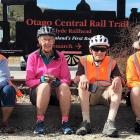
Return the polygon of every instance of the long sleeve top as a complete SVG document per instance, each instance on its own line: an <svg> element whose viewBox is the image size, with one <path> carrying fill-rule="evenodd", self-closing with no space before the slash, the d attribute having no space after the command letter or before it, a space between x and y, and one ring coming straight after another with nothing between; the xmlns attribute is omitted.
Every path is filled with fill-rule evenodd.
<svg viewBox="0 0 140 140"><path fill-rule="evenodd" d="M71 80L70 73L67 63L67 62L63 53L58 51L55 51L54 49L54 54L52 58L49 62L50 63L45 63L40 53L39 54L40 50L37 50L29 55L28 57L26 71L26 84L31 88L38 86L40 84L40 80L41 76L48 74L52 75L60 80L61 83L65 83L70 84Z"/></svg>

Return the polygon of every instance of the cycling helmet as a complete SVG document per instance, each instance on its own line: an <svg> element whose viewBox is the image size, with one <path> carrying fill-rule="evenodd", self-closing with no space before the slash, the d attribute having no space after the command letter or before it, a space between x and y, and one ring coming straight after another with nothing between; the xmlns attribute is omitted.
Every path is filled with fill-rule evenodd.
<svg viewBox="0 0 140 140"><path fill-rule="evenodd" d="M140 47L139 41L135 41L132 46L133 48L137 50L138 49L139 51Z"/></svg>
<svg viewBox="0 0 140 140"><path fill-rule="evenodd" d="M138 38L140 38L140 31L138 34Z"/></svg>
<svg viewBox="0 0 140 140"><path fill-rule="evenodd" d="M47 35L54 36L54 38L56 34L55 29L49 26L42 26L39 30L38 28L37 34L37 38L41 36L42 35Z"/></svg>
<svg viewBox="0 0 140 140"><path fill-rule="evenodd" d="M103 45L109 47L110 46L108 40L109 39L102 35L95 35L97 36L93 36L89 41L89 48L91 48L93 46L98 46Z"/></svg>

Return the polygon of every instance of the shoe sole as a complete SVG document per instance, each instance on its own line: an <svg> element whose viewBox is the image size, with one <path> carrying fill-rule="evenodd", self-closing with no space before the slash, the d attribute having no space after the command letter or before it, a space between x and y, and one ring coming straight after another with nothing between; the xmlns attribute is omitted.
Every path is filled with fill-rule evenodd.
<svg viewBox="0 0 140 140"><path fill-rule="evenodd" d="M103 133L103 136L110 137L115 137L113 138L118 137L119 137L118 131L116 131L111 134L109 134Z"/></svg>
<svg viewBox="0 0 140 140"><path fill-rule="evenodd" d="M77 131L76 135L82 135L83 136L87 134L91 134L92 133L91 130L89 131L88 132L83 130L84 131L82 131L78 133Z"/></svg>
<svg viewBox="0 0 140 140"><path fill-rule="evenodd" d="M44 134L35 134L36 136L43 137L46 135Z"/></svg>
<svg viewBox="0 0 140 140"><path fill-rule="evenodd" d="M43 132L45 133L39 133L34 131L33 133L36 135L45 135L47 133Z"/></svg>
<svg viewBox="0 0 140 140"><path fill-rule="evenodd" d="M74 132L70 130L71 131L65 132L63 132L63 134L68 135L74 134Z"/></svg>
<svg viewBox="0 0 140 140"><path fill-rule="evenodd" d="M83 131L79 132L81 133L76 133L76 135L80 135L83 136L87 134L87 132Z"/></svg>

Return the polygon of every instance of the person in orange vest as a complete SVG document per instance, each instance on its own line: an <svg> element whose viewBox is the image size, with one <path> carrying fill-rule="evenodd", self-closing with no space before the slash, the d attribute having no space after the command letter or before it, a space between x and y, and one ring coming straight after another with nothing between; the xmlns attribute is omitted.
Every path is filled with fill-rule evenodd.
<svg viewBox="0 0 140 140"><path fill-rule="evenodd" d="M90 54L85 56L81 57L78 65L78 69L76 73L76 76L74 80L75 83L78 83L78 88L81 106L82 112L83 121L78 129L77 128L76 134L79 135L84 135L88 133L91 133L90 114L90 105L95 105L99 104L110 105L109 109L109 113L102 132L105 136L113 137L117 137L118 136L118 132L115 126L115 119L120 103L121 99L122 87L122 77L117 64L116 61L109 56L107 56L107 52L109 47L110 47L108 39L103 35L97 35L90 38L89 43L89 48Z"/></svg>
<svg viewBox="0 0 140 140"><path fill-rule="evenodd" d="M21 94L21 93L17 88L16 86L12 84L10 76L10 71L9 71L7 58L5 57L1 54L0 55L0 105L2 112L2 124L0 126L0 132L3 133L14 133L15 131L15 129L14 128L9 126L9 119L14 108L16 101L16 92L18 92L18 97L20 92L20 96Z"/></svg>
<svg viewBox="0 0 140 140"><path fill-rule="evenodd" d="M135 50L136 52L134 54L130 55L127 61L126 70L126 75L127 85L130 90L130 100L133 112L134 112L136 118L135 127L135 132L139 134L140 134L140 33L139 31L138 38L139 40L134 42L132 46Z"/></svg>

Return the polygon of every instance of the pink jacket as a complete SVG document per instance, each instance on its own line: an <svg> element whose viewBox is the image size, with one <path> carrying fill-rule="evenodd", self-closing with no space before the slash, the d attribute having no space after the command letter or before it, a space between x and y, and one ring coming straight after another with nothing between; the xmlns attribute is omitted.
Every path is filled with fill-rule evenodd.
<svg viewBox="0 0 140 140"><path fill-rule="evenodd" d="M40 83L40 79L42 75L46 74L50 74L60 79L61 83L65 83L70 84L71 80L70 73L67 63L67 62L63 53L61 52L56 51L59 57L59 58L51 60L51 62L50 63L46 65L43 61L40 55L39 54L39 50L37 50L29 55L28 57L26 71L26 84L31 88L38 86Z"/></svg>

